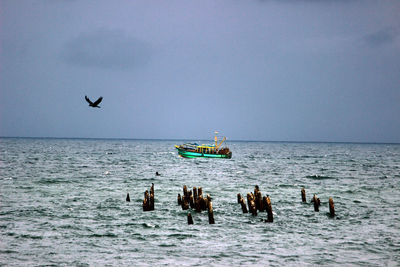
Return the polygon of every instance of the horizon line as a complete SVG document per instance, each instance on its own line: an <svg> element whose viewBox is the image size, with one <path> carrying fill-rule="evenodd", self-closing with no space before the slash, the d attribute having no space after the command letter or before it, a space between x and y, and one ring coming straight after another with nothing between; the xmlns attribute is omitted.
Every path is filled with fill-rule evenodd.
<svg viewBox="0 0 400 267"><path fill-rule="evenodd" d="M152 141L192 141L196 139L181 138L183 139L177 138L139 138L117 137L42 137L20 136L0 136L0 138L9 139L15 138L16 139L70 139L75 140L79 139L88 140L142 140L147 141L145 140ZM249 142L284 143L316 143L349 144L385 144L400 145L400 142L387 142L365 141L310 141L288 140L256 140L234 139L227 139L228 142ZM197 139L197 141L214 141L210 139Z"/></svg>

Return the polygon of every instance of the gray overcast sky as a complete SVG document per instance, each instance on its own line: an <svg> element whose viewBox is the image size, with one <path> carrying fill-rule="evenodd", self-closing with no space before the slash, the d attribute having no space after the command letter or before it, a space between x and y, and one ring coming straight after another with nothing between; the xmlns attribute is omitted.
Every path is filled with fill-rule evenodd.
<svg viewBox="0 0 400 267"><path fill-rule="evenodd" d="M170 1L34 0L0 0L0 136L120 138L212 139L214 130L218 130L229 139L280 141L323 141L400 142L400 1L338 0L234 0ZM85 94L93 100L100 96L104 97L99 109L89 108L84 99Z"/></svg>

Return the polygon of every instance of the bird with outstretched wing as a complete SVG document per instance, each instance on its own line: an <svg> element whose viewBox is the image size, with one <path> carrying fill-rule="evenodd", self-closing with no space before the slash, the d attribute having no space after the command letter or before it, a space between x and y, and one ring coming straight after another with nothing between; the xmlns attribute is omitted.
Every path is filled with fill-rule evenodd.
<svg viewBox="0 0 400 267"><path fill-rule="evenodd" d="M94 107L100 108L100 106L98 106L102 100L103 98L104 97L100 97L94 102L92 102L85 94L85 99L89 104L89 106Z"/></svg>

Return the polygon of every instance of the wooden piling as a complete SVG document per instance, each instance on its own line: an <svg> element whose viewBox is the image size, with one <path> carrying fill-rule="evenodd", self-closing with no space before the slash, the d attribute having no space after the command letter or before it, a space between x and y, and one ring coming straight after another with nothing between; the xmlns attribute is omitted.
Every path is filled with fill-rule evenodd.
<svg viewBox="0 0 400 267"><path fill-rule="evenodd" d="M198 197L198 192L196 187L193 187L193 197L194 201L196 201Z"/></svg>
<svg viewBox="0 0 400 267"><path fill-rule="evenodd" d="M212 203L210 195L207 195L208 212L209 224L215 224L213 213L213 210Z"/></svg>
<svg viewBox="0 0 400 267"><path fill-rule="evenodd" d="M253 216L257 216L257 209L256 207L254 195L252 193L248 193L247 195L247 199L249 208L249 210L252 214Z"/></svg>
<svg viewBox="0 0 400 267"><path fill-rule="evenodd" d="M330 197L329 200L329 206L330 216L333 217L335 216L335 212L334 203L332 197Z"/></svg>
<svg viewBox="0 0 400 267"><path fill-rule="evenodd" d="M242 209L243 213L248 213L248 210L245 202L243 198L244 197L241 197L240 202Z"/></svg>
<svg viewBox="0 0 400 267"><path fill-rule="evenodd" d="M127 193L126 200L126 202L130 202L130 198L129 193Z"/></svg>
<svg viewBox="0 0 400 267"><path fill-rule="evenodd" d="M149 209L150 211L154 210L154 193L151 193L149 199Z"/></svg>
<svg viewBox="0 0 400 267"><path fill-rule="evenodd" d="M191 209L195 208L194 200L193 195L190 195L190 201L189 199L190 207L191 208L193 208Z"/></svg>
<svg viewBox="0 0 400 267"><path fill-rule="evenodd" d="M198 196L195 202L195 211L197 212L201 212L202 208L201 210L202 203L201 205L202 200L202 196Z"/></svg>
<svg viewBox="0 0 400 267"><path fill-rule="evenodd" d="M265 210L263 203L263 200L261 191L257 191L256 200L256 206L257 208L260 212Z"/></svg>
<svg viewBox="0 0 400 267"><path fill-rule="evenodd" d="M147 189L144 193L143 207L143 211L149 211L150 209L150 197L148 192Z"/></svg>
<svg viewBox="0 0 400 267"><path fill-rule="evenodd" d="M197 194L198 192L198 197L201 196L202 196L203 192L202 191L202 187L198 187L197 192L198 190Z"/></svg>
<svg viewBox="0 0 400 267"><path fill-rule="evenodd" d="M207 209L207 199L203 197L202 196L201 200L200 204L201 202L201 207L202 211L208 210Z"/></svg>
<svg viewBox="0 0 400 267"><path fill-rule="evenodd" d="M186 197L183 197L182 202L182 210L186 210L189 209L189 203Z"/></svg>
<svg viewBox="0 0 400 267"><path fill-rule="evenodd" d="M187 216L188 222L189 225L193 224L193 220L190 211Z"/></svg>
<svg viewBox="0 0 400 267"><path fill-rule="evenodd" d="M187 187L185 184L183 187L183 197L185 200L185 197L188 201L189 199L188 198L188 194Z"/></svg>
<svg viewBox="0 0 400 267"><path fill-rule="evenodd" d="M301 190L302 202L305 203L306 203L306 194L304 186Z"/></svg>
<svg viewBox="0 0 400 267"><path fill-rule="evenodd" d="M273 216L272 207L270 199L271 198L267 195L265 198L267 215L267 222L271 222L272 224L273 220Z"/></svg>
<svg viewBox="0 0 400 267"><path fill-rule="evenodd" d="M319 212L320 200L321 199L317 198L317 197L314 193L313 199L310 201L313 202L314 206L314 210L315 212Z"/></svg>
<svg viewBox="0 0 400 267"><path fill-rule="evenodd" d="M242 197L240 193L238 193L237 196L237 200L238 204L242 203L240 201Z"/></svg>
<svg viewBox="0 0 400 267"><path fill-rule="evenodd" d="M180 194L178 192L177 201L178 205L182 205L182 199Z"/></svg>
<svg viewBox="0 0 400 267"><path fill-rule="evenodd" d="M260 190L259 191L259 186L257 185L255 185L254 192L255 197L256 196Z"/></svg>

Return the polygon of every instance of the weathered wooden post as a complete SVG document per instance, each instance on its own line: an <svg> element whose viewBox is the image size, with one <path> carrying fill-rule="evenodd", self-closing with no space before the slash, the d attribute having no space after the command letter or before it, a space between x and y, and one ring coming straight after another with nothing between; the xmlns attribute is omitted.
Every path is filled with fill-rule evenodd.
<svg viewBox="0 0 400 267"><path fill-rule="evenodd" d="M193 195L190 195L190 203L189 201L190 205L190 208L193 208L191 209L195 208L194 200Z"/></svg>
<svg viewBox="0 0 400 267"><path fill-rule="evenodd" d="M130 198L129 193L127 193L126 200L126 202L130 202Z"/></svg>
<svg viewBox="0 0 400 267"><path fill-rule="evenodd" d="M321 199L317 198L317 197L314 193L313 199L310 201L313 202L314 206L314 210L315 212L319 212L320 200Z"/></svg>
<svg viewBox="0 0 400 267"><path fill-rule="evenodd" d="M256 196L260 190L259 191L259 186L257 185L255 185L254 192L255 197Z"/></svg>
<svg viewBox="0 0 400 267"><path fill-rule="evenodd" d="M256 205L254 200L255 198L253 197L255 196L250 193L247 194L247 198L249 209L249 210L252 214L253 216L257 216L257 210Z"/></svg>
<svg viewBox="0 0 400 267"><path fill-rule="evenodd" d="M330 197L329 200L329 206L330 216L333 217L335 216L335 212L334 203L332 197Z"/></svg>
<svg viewBox="0 0 400 267"><path fill-rule="evenodd" d="M189 198L188 194L187 187L185 184L183 187L183 198L187 200L189 203Z"/></svg>
<svg viewBox="0 0 400 267"><path fill-rule="evenodd" d="M177 201L178 205L182 205L182 199L180 194L178 193Z"/></svg>
<svg viewBox="0 0 400 267"><path fill-rule="evenodd" d="M302 202L305 203L306 203L306 194L304 186L301 190Z"/></svg>
<svg viewBox="0 0 400 267"><path fill-rule="evenodd" d="M198 196L198 197L195 202L195 211L197 212L201 212L201 207L202 203L201 205L202 200L202 196Z"/></svg>
<svg viewBox="0 0 400 267"><path fill-rule="evenodd" d="M153 182L150 189L149 202L149 208L150 212L152 210L154 210L154 194L155 196L154 189L154 184Z"/></svg>
<svg viewBox="0 0 400 267"><path fill-rule="evenodd" d="M201 208L203 211L207 210L208 206L207 201L208 203L207 198L202 197L201 200Z"/></svg>
<svg viewBox="0 0 400 267"><path fill-rule="evenodd" d="M198 187L197 191L199 192L197 192L198 194L197 193L198 197L202 196L203 191L202 193L202 187Z"/></svg>
<svg viewBox="0 0 400 267"><path fill-rule="evenodd" d="M191 224L193 224L193 220L190 211L187 216L189 226Z"/></svg>
<svg viewBox="0 0 400 267"><path fill-rule="evenodd" d="M264 211L265 209L263 205L263 200L261 191L257 191L256 200L256 206L259 211Z"/></svg>
<svg viewBox="0 0 400 267"><path fill-rule="evenodd" d="M149 199L149 211L154 210L154 193L151 193Z"/></svg>
<svg viewBox="0 0 400 267"><path fill-rule="evenodd" d="M244 201L243 197L241 197L240 202L242 209L243 213L248 213L248 210L245 202Z"/></svg>
<svg viewBox="0 0 400 267"><path fill-rule="evenodd" d="M252 194L248 193L247 193L246 197L247 195L247 201L248 209L251 213L252 210L250 200L251 202L251 195Z"/></svg>
<svg viewBox="0 0 400 267"><path fill-rule="evenodd" d="M267 222L273 222L273 215L271 201L270 202L270 198L268 195L265 197L267 216Z"/></svg>
<svg viewBox="0 0 400 267"><path fill-rule="evenodd" d="M193 197L194 201L196 201L198 197L198 192L196 187L193 187Z"/></svg>
<svg viewBox="0 0 400 267"><path fill-rule="evenodd" d="M208 212L209 224L215 224L213 213L213 210L212 203L210 195L207 195Z"/></svg>
<svg viewBox="0 0 400 267"><path fill-rule="evenodd" d="M143 211L148 211L150 210L149 205L150 207L150 197L147 189L144 194L143 207Z"/></svg>
<svg viewBox="0 0 400 267"><path fill-rule="evenodd" d="M240 193L238 193L237 196L237 200L238 204L240 204L240 200L242 197Z"/></svg>
<svg viewBox="0 0 400 267"><path fill-rule="evenodd" d="M189 205L188 201L186 197L183 197L182 202L182 210L186 210L189 209Z"/></svg>

